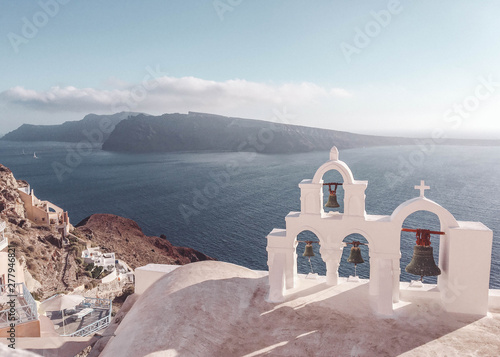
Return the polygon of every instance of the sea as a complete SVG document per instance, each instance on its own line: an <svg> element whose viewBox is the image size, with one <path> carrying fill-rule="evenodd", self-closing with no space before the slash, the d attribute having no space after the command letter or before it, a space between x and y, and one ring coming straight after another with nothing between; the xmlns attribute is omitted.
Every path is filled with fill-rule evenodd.
<svg viewBox="0 0 500 357"><path fill-rule="evenodd" d="M285 217L290 211L300 211L300 193L298 185L303 179L311 179L318 168L329 159L329 152L272 155L248 152L161 153L145 154L115 153L81 145L56 142L0 142L0 162L12 170L16 178L28 181L38 198L49 201L67 210L73 225L94 213L110 213L135 220L146 235L155 236L165 235L174 245L191 247L219 260L258 270L267 270L266 236L274 228L285 228ZM403 202L420 194L414 187L422 180L431 188L425 191L426 197L438 203L452 213L457 220L482 222L494 232L490 288L500 288L500 147L460 146L438 146L428 143L424 145L375 147L340 150L340 157L352 170L355 179L368 181L366 192L366 214L389 215ZM313 244L315 255L310 261L302 255L305 243L299 243L297 248L299 273L315 272L324 275L327 269L321 258L318 244ZM418 278L404 271L411 259L415 242L415 233L401 232L401 281L408 281ZM403 227L439 230L439 218L431 212L416 212L405 220ZM360 278L369 278L369 245L361 245L361 253L365 262L356 266ZM341 276L354 275L354 265L347 262L350 251L349 244L344 250L339 272ZM331 171L324 175L325 182L342 182L339 172ZM319 240L312 232L304 231L297 236L297 240ZM436 263L439 255L439 236L432 236L432 244ZM343 239L347 243L357 240L367 243L365 237L354 234ZM343 191L340 185L338 192L339 211L343 212ZM425 277L423 282L436 283L436 277ZM324 201L328 200L328 190L324 189Z"/></svg>

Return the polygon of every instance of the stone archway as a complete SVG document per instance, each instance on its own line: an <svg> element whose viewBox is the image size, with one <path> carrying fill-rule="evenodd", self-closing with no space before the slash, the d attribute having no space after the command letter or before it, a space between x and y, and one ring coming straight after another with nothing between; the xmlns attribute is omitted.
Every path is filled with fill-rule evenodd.
<svg viewBox="0 0 500 357"><path fill-rule="evenodd" d="M398 250L400 251L401 247L400 233L404 222L409 216L416 212L423 211L435 214L439 220L440 224L440 228L445 234L440 237L439 246L439 260L438 258L439 267L443 273L447 270L449 256L447 246L447 242L449 235L450 229L457 228L459 225L455 218L450 212L440 205L435 202L424 197L417 197L400 204L394 211L390 217L390 220L398 230L398 239L395 241L398 246ZM399 301L399 292L400 268L399 270L401 256L397 262L393 260L393 270L394 280L399 285L394 287L393 294L393 301ZM437 280L439 288L442 284L442 276L440 275Z"/></svg>
<svg viewBox="0 0 500 357"><path fill-rule="evenodd" d="M366 214L365 209L365 192L367 185L367 181L360 181L354 179L352 172L345 162L339 160L339 154L337 148L333 147L330 152L330 159L317 170L312 180L304 180L299 187L301 187L301 193L304 203L302 207L302 212L307 212L324 214L323 203L323 177L326 172L333 170L339 172L343 180L344 201L343 199L344 207L343 214L354 216L363 216Z"/></svg>
<svg viewBox="0 0 500 357"><path fill-rule="evenodd" d="M321 191L320 196L321 194L321 212L327 214L340 214L344 213L345 203L345 192L343 188L345 182L341 173L336 169L330 169L324 173L319 185ZM327 204L330 199L330 190L335 191L335 198L339 206L340 207L328 207ZM330 183L333 185L326 185Z"/></svg>
<svg viewBox="0 0 500 357"><path fill-rule="evenodd" d="M400 231L400 241L399 239L401 256L400 261L400 282L409 282L417 280L421 277L407 272L406 273L406 268L413 258L414 248L416 244L416 232L406 232ZM403 223L403 228L412 229L427 229L431 231L441 231L441 222L439 218L436 214L429 211L416 211L407 216ZM431 235L431 246L433 250L433 255L436 265L439 265L439 255L441 235ZM429 284L436 284L438 276L424 278L423 282Z"/></svg>
<svg viewBox="0 0 500 357"><path fill-rule="evenodd" d="M354 178L352 172L348 166L342 161L338 160L338 151L336 147L333 147L330 152L330 160L318 168L312 180L312 183L321 183L323 176L327 171L334 170L338 171L342 176L345 183L350 184L354 183Z"/></svg>
<svg viewBox="0 0 500 357"><path fill-rule="evenodd" d="M339 265L339 276L342 264L345 263L344 266L350 265L346 276L350 276L354 275L354 269L352 269L352 264L347 262L352 247L349 243L353 241L359 241L364 244L360 246L360 248L362 257L365 263L358 267L357 271L357 275L361 278L369 279L370 274L369 253L370 251L368 239L362 233L354 232L350 233L344 237L342 242L347 245L343 249L341 257L341 261Z"/></svg>
<svg viewBox="0 0 500 357"><path fill-rule="evenodd" d="M441 223L441 229L455 228L459 226L454 216L450 212L440 205L435 202L424 197L416 197L418 198L411 199L401 204L395 209L390 217L390 221L399 227L401 227L405 219L414 212L421 211L428 211L437 215Z"/></svg>
<svg viewBox="0 0 500 357"><path fill-rule="evenodd" d="M315 254L315 256L311 258L311 264L314 271L310 271L311 267L309 263L309 258L303 257L303 253L305 248L305 243L301 243L298 241L314 241L321 242L319 234L307 229L305 229L296 234L295 247L297 248L295 249L297 256L297 274L307 274L310 272L316 273L320 275L326 275L326 264L321 254L321 243L313 243L313 251Z"/></svg>

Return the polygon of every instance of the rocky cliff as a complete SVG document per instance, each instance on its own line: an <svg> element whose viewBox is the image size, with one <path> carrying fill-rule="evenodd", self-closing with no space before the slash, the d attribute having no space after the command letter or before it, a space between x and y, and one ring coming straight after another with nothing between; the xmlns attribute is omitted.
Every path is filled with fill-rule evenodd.
<svg viewBox="0 0 500 357"><path fill-rule="evenodd" d="M185 264L196 261L213 259L201 253L189 248L175 247L166 240L158 237L148 237L143 234L141 228L134 221L113 215L101 214L94 215L81 222L77 228L72 232L75 236L71 237L68 245L62 245L60 233L53 226L37 225L26 218L23 204L19 196L18 188L28 183L16 180L11 170L0 164L0 219L8 223L5 232L11 246L15 246L17 258L21 264L24 271L28 289L39 299L50 296L58 291L70 291L82 285L94 287L98 284L98 280L92 278L81 258L81 252L88 245L100 246L104 251L115 252L117 257L123 260L133 268L152 263L175 264Z"/></svg>
<svg viewBox="0 0 500 357"><path fill-rule="evenodd" d="M193 262L213 259L191 248L179 247L173 246L169 241L164 238L156 237L149 237L144 234L138 224L133 220L110 214L95 214L81 221L76 227L74 233L81 237L89 240L93 245L101 247L103 251L116 253L117 257L127 262L130 267L134 269L149 263L183 265Z"/></svg>
<svg viewBox="0 0 500 357"><path fill-rule="evenodd" d="M38 298L51 295L57 291L68 290L85 283L90 279L81 279L77 274L76 265L74 260L75 256L65 249L61 249L59 234L53 227L37 225L26 218L24 207L19 195L18 188L27 184L22 181L17 181L9 169L0 164L0 219L4 220L7 224L5 232L10 245L15 247L16 257L22 266L28 288Z"/></svg>

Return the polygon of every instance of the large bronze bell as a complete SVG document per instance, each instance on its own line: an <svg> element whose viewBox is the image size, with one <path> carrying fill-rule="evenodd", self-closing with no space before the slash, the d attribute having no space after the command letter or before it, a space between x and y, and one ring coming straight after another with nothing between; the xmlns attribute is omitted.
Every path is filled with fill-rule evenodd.
<svg viewBox="0 0 500 357"><path fill-rule="evenodd" d="M364 261L362 257L360 248L356 246L353 246L350 251L350 255L347 260L349 263L358 264L364 263Z"/></svg>
<svg viewBox="0 0 500 357"><path fill-rule="evenodd" d="M336 192L332 191L331 191L329 195L329 197L328 201L325 206L326 207L332 208L336 208L340 207L337 200Z"/></svg>
<svg viewBox="0 0 500 357"><path fill-rule="evenodd" d="M420 276L422 281L423 276L436 276L441 274L441 270L435 263L433 255L433 248L430 240L431 234L436 234L443 235L444 232L433 231L422 229L409 229L403 228L402 231L411 232L416 232L416 244L414 247L414 253L411 262L406 266L405 271L411 274Z"/></svg>
<svg viewBox="0 0 500 357"><path fill-rule="evenodd" d="M433 247L429 246L424 246L416 245L414 247L414 251L412 259L410 263L405 268L406 272L423 277L424 276L436 276L441 274L441 270L435 263L433 255Z"/></svg>
<svg viewBox="0 0 500 357"><path fill-rule="evenodd" d="M313 251L313 247L311 242L307 242L305 248L303 255L305 257L311 257L315 256L314 252Z"/></svg>

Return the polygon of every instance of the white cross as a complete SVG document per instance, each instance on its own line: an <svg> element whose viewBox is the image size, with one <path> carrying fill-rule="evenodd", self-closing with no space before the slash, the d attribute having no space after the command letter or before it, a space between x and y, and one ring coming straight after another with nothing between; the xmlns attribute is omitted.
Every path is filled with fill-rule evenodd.
<svg viewBox="0 0 500 357"><path fill-rule="evenodd" d="M424 197L424 194L426 189L430 189L430 186L425 186L425 181L423 180L420 181L420 186L415 186L414 188L418 190L420 190L420 197Z"/></svg>

